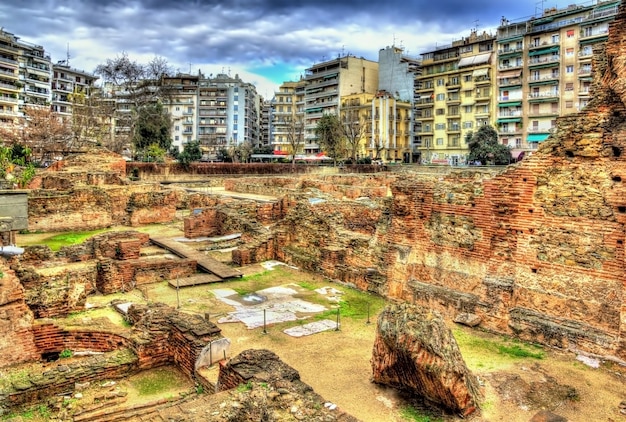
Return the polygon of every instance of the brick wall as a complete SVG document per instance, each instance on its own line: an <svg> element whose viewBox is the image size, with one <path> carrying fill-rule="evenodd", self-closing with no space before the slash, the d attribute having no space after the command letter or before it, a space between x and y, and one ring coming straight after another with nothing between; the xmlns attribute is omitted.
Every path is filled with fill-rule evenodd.
<svg viewBox="0 0 626 422"><path fill-rule="evenodd" d="M108 352L128 347L129 343L128 339L121 335L107 332L80 329L72 330L66 330L52 323L42 322L38 322L32 326L35 345L39 354L54 352L62 352L63 350L82 351Z"/></svg>
<svg viewBox="0 0 626 422"><path fill-rule="evenodd" d="M178 277L183 278L195 273L197 268L197 264L195 260L181 259L174 260L164 259L146 259L127 261L117 261L109 259L101 259L98 264L97 269L96 286L98 291L104 294L107 294L124 291L129 291L139 286L156 282L163 280L172 280Z"/></svg>

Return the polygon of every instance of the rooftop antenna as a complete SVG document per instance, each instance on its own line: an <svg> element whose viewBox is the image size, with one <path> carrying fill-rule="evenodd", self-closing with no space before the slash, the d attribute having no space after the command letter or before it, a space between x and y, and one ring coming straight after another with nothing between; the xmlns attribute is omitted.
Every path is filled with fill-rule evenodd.
<svg viewBox="0 0 626 422"><path fill-rule="evenodd" d="M345 45L342 45L341 56L344 56L344 53Z"/></svg>
<svg viewBox="0 0 626 422"><path fill-rule="evenodd" d="M539 1L535 3L535 15L539 14L538 13L538 10L542 15L544 11L544 4L545 0L539 0ZM540 8L537 7L540 5Z"/></svg>
<svg viewBox="0 0 626 422"><path fill-rule="evenodd" d="M189 62L189 74L191 74L192 64L193 63Z"/></svg>
<svg viewBox="0 0 626 422"><path fill-rule="evenodd" d="M69 43L67 43L66 59L66 63L68 67L70 64L70 56L69 47Z"/></svg>

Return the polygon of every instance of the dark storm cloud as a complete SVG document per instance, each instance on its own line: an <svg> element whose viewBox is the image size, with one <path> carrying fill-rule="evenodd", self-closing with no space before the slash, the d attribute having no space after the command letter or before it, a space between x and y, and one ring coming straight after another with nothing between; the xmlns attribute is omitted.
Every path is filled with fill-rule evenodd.
<svg viewBox="0 0 626 422"><path fill-rule="evenodd" d="M275 63L288 64L294 68L304 68L318 61L347 52L377 61L378 49L398 42L417 56L435 45L447 44L460 34L468 35L471 28L483 29L497 26L503 15L512 21L535 12L535 0L504 2L493 0L452 0L438 1L416 0L390 0L383 2L364 0L341 1L333 0L300 1L278 0L269 1L249 0L48 0L25 2L21 0L1 0L0 5L0 26L28 41L41 44L53 52L53 59L62 57L68 43L75 61L83 59L93 66L122 52L151 56L158 55L183 68L210 63L221 65L246 65L261 68Z"/></svg>

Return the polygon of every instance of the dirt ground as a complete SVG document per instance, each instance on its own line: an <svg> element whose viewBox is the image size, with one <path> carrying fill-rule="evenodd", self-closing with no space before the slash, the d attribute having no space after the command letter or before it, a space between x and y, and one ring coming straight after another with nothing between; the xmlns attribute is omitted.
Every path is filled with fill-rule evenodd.
<svg viewBox="0 0 626 422"><path fill-rule="evenodd" d="M626 399L625 368L609 362L602 363L599 368L593 368L577 360L573 353L545 349L545 358L515 358L496 353L481 346L484 341L499 341L500 337L459 327L454 327L464 337L458 341L469 369L480 378L485 396L479 413L468 418L474 421L489 421L526 422L541 409L546 409L574 421L626 421L626 415L620 414L620 402ZM370 383L371 369L370 360L375 333L376 314L372 314L368 325L366 318L342 318L340 331L332 330L309 336L295 338L284 334L282 324L267 326L267 333L263 333L263 328L248 329L241 323L218 323L224 336L231 340L231 357L249 348L265 348L273 351L301 374L302 380L314 388L317 393L359 419L368 422L388 422L413 420L401 416L408 400L392 389ZM141 292L131 292L130 296L179 305L184 312L209 314L213 321L234 309L218 300L209 290L227 287L236 288L246 287L241 280L233 282L191 287L180 290L177 298L175 290L162 283L149 286ZM273 280L274 286L304 282L325 287L329 282L317 276L296 270L281 271L282 276ZM171 225L144 229L152 234L175 236L182 234ZM37 243L48 234L19 236L17 245ZM131 400L142 400L130 382L124 385ZM432 414L430 419L420 421L456 420L455 416ZM265 270L260 265L241 269L245 274L251 275ZM106 303L111 297L100 297L92 300ZM216 377L215 369L206 371L207 377ZM227 260L228 254L215 253L216 257ZM334 284L335 288L344 289L348 287Z"/></svg>

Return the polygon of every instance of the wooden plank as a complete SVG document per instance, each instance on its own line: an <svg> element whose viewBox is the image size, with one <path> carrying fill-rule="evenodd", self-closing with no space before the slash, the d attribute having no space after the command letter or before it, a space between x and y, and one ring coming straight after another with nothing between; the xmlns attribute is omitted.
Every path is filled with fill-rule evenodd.
<svg viewBox="0 0 626 422"><path fill-rule="evenodd" d="M173 239L161 238L151 238L150 239L153 243L170 251L179 257L191 259L196 261L198 268L206 272L214 274L222 279L236 278L242 276L241 272L224 264L209 256Z"/></svg>

